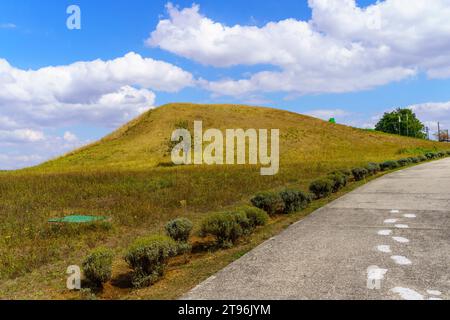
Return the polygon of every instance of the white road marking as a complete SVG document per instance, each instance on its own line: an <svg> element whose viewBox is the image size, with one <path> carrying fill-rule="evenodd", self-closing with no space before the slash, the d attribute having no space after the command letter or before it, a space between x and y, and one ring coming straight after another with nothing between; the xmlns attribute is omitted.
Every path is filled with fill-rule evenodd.
<svg viewBox="0 0 450 320"><path fill-rule="evenodd" d="M391 256L391 259L395 261L395 263L399 264L400 265L411 265L412 263L409 259L403 256Z"/></svg>
<svg viewBox="0 0 450 320"><path fill-rule="evenodd" d="M397 222L399 220L397 219L387 219L383 222L386 224L393 224Z"/></svg>
<svg viewBox="0 0 450 320"><path fill-rule="evenodd" d="M438 296L442 295L442 292L441 292L437 290L427 290L427 293L430 295Z"/></svg>
<svg viewBox="0 0 450 320"><path fill-rule="evenodd" d="M378 230L378 235L384 236L388 236L392 234L392 230L380 230L379 232Z"/></svg>
<svg viewBox="0 0 450 320"><path fill-rule="evenodd" d="M409 243L410 241L409 239L402 237L393 237L393 240L400 243Z"/></svg>
<svg viewBox="0 0 450 320"><path fill-rule="evenodd" d="M404 214L403 216L406 218L415 218L418 217L414 214Z"/></svg>
<svg viewBox="0 0 450 320"><path fill-rule="evenodd" d="M368 275L369 279L383 279L385 274L386 274L388 270L386 269L382 269L378 267L375 266L368 269L369 270Z"/></svg>
<svg viewBox="0 0 450 320"><path fill-rule="evenodd" d="M378 247L377 245L377 250L384 253L391 253L392 251L389 245L379 245Z"/></svg>
<svg viewBox="0 0 450 320"><path fill-rule="evenodd" d="M408 229L409 227L408 225L404 224L396 224L395 227L401 229Z"/></svg>
<svg viewBox="0 0 450 320"><path fill-rule="evenodd" d="M393 214L397 214L401 211L397 210L391 210L390 213Z"/></svg>
<svg viewBox="0 0 450 320"><path fill-rule="evenodd" d="M413 290L408 288L397 287L393 289L390 290L393 292L398 294L405 300L424 300L424 296L417 292Z"/></svg>

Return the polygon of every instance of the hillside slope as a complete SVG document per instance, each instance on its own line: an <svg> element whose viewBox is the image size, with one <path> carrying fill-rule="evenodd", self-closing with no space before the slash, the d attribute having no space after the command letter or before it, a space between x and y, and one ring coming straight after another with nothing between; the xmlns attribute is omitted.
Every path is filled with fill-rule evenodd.
<svg viewBox="0 0 450 320"><path fill-rule="evenodd" d="M223 130L239 128L246 129L251 128L280 129L280 151L281 161L285 163L325 160L345 160L348 156L348 152L359 154L361 161L376 158L382 160L388 155L393 156L402 149L426 148L431 149L437 147L437 143L422 140L412 139L362 130L346 126L333 124L314 118L290 112L274 109L232 105L213 105L169 104L147 112L101 140L95 143L57 159L43 164L38 168L45 169L64 170L98 168L148 168L158 166L158 164L170 162L168 147L171 133L181 123L187 123L192 132L194 120L203 120L204 129L215 128Z"/></svg>

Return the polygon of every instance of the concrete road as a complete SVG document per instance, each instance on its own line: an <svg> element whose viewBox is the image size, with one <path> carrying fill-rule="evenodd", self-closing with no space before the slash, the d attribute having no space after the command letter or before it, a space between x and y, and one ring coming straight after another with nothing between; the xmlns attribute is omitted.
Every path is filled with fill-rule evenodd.
<svg viewBox="0 0 450 320"><path fill-rule="evenodd" d="M403 299L450 300L450 158L392 173L372 182L324 207L289 228L278 236L264 243L189 292L183 299L217 299L221 300L252 299Z"/></svg>

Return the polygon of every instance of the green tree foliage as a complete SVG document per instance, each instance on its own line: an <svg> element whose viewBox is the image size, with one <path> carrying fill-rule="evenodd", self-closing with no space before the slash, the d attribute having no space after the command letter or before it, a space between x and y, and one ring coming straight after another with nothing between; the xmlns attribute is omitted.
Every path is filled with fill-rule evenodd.
<svg viewBox="0 0 450 320"><path fill-rule="evenodd" d="M402 109L401 108L389 113L385 113L381 120L376 124L375 130L393 134L401 134L399 135L425 139L426 137L425 132L424 134L425 127L412 111L413 110L407 109Z"/></svg>

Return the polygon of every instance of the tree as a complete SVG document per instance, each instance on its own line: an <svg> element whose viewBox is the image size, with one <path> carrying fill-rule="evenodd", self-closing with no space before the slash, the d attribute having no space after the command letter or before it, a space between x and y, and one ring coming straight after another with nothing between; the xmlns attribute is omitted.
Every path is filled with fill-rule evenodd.
<svg viewBox="0 0 450 320"><path fill-rule="evenodd" d="M385 113L381 120L377 124L375 128L376 130L388 133L397 134L404 136L414 137L424 139L426 138L426 134L424 133L425 127L424 125L416 116L410 109L405 109L399 108L394 111L389 113Z"/></svg>

